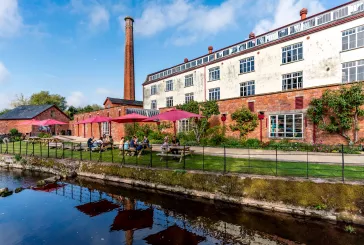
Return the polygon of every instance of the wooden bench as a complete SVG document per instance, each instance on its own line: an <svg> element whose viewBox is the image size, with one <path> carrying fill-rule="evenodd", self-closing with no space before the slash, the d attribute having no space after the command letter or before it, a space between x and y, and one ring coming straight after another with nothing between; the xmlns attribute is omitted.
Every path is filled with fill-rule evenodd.
<svg viewBox="0 0 364 245"><path fill-rule="evenodd" d="M181 163L182 159L187 156L189 155L192 156L192 153L195 151L190 150L190 147L179 147L173 148L173 147L167 150L165 149L162 149L162 152L157 154L157 156L161 156L160 161L162 161L164 157L168 157L179 158L179 162ZM180 154L176 154L170 153L174 150L177 150L181 152Z"/></svg>

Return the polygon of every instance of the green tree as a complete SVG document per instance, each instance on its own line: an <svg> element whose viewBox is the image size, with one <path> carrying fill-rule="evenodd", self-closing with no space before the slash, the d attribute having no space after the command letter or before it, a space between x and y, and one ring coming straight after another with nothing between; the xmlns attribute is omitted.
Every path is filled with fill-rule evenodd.
<svg viewBox="0 0 364 245"><path fill-rule="evenodd" d="M310 119L317 125L319 129L332 134L337 134L345 138L350 144L357 143L363 139L358 139L358 134L359 128L358 124L359 118L364 116L364 110L362 109L364 105L364 96L362 83L357 83L350 86L343 86L338 90L326 90L323 94L321 98L315 98L311 100L307 113Z"/></svg>
<svg viewBox="0 0 364 245"><path fill-rule="evenodd" d="M9 109L4 109L0 111L0 115L2 115L10 111Z"/></svg>
<svg viewBox="0 0 364 245"><path fill-rule="evenodd" d="M192 130L194 133L197 142L199 143L202 137L204 137L206 134L207 129L209 128L209 124L208 120L214 115L218 115L220 114L219 107L216 101L210 101L199 103L195 101L189 101L191 102L180 105L177 105L176 108L179 109L198 114L202 114L204 117L197 121L193 119L190 119L190 123L192 124Z"/></svg>
<svg viewBox="0 0 364 245"><path fill-rule="evenodd" d="M66 102L66 98L58 94L51 94L47 91L39 91L41 92L32 94L29 100L29 104L32 105L55 104L54 105L58 106L61 110L66 110L67 106Z"/></svg>
<svg viewBox="0 0 364 245"><path fill-rule="evenodd" d="M27 98L21 93L21 94L15 96L15 98L11 103L11 105L13 108L25 105L29 105L29 99Z"/></svg>
<svg viewBox="0 0 364 245"><path fill-rule="evenodd" d="M253 113L247 108L243 106L242 108L234 112L231 116L232 120L236 122L235 123L229 126L232 131L239 131L240 135L240 137L246 137L247 134L255 129L258 125L258 119L257 115Z"/></svg>

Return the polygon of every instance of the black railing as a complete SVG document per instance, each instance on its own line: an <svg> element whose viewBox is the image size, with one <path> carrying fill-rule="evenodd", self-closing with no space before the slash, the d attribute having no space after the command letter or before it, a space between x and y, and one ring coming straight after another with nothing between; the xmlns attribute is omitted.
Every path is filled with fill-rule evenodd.
<svg viewBox="0 0 364 245"><path fill-rule="evenodd" d="M339 179L344 182L346 180L364 180L364 154L361 146L330 145L302 146L277 146L264 149L259 149L251 147L241 148L234 148L227 146L217 147L195 146L171 146L164 148L160 145L143 146L138 152L135 148L128 148L118 146L90 147L83 143L66 142L62 143L56 142L49 143L23 141L0 143L0 153L16 155L17 161L22 161L22 156L35 156L41 158L63 158L95 162L108 162L126 165L142 166L152 168L166 168L178 170L195 170L228 173L240 173L256 175L286 176L304 178L326 178Z"/></svg>

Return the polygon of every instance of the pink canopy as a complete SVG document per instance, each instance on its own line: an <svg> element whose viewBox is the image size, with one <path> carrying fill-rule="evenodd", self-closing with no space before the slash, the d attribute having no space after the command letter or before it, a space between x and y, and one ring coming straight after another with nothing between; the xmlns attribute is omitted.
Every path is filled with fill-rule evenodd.
<svg viewBox="0 0 364 245"><path fill-rule="evenodd" d="M40 121L39 120L39 124L37 125L42 126L58 125L66 125L67 123L59 121L52 119L48 119Z"/></svg>
<svg viewBox="0 0 364 245"><path fill-rule="evenodd" d="M181 119L196 118L202 118L203 116L198 114L192 113L186 111L175 109L173 109L155 116L149 118L145 120L144 121L144 122L163 121L163 120L168 121L172 121L174 125L174 134L176 134L176 121L183 120Z"/></svg>
<svg viewBox="0 0 364 245"><path fill-rule="evenodd" d="M83 120L77 123L80 124L85 124L90 123L91 125L91 134L93 134L92 131L92 123L98 123L107 122L111 122L111 119L113 118L101 116L97 116ZM101 136L101 128L99 125L99 131ZM84 138L85 136L85 127L84 129Z"/></svg>
<svg viewBox="0 0 364 245"><path fill-rule="evenodd" d="M148 118L148 117L134 113L115 118L111 120L112 122L123 123L124 123L141 122Z"/></svg>

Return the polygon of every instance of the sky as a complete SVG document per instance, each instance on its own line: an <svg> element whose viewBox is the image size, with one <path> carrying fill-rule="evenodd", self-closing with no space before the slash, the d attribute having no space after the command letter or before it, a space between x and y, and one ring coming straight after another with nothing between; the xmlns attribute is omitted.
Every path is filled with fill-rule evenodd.
<svg viewBox="0 0 364 245"><path fill-rule="evenodd" d="M192 59L207 53L207 47L211 45L216 50L247 39L249 33L253 31L257 35L300 19L299 12L303 7L308 8L308 16L349 1L341 0L136 0L0 0L0 109L10 108L10 102L21 93L28 97L33 93L44 90L59 94L66 97L68 105L83 106L90 104L103 104L106 97L123 98L124 39L124 16L132 16L134 20L135 71L136 91L136 99L142 100L142 85L148 74L182 63L185 58Z"/></svg>

